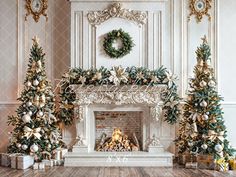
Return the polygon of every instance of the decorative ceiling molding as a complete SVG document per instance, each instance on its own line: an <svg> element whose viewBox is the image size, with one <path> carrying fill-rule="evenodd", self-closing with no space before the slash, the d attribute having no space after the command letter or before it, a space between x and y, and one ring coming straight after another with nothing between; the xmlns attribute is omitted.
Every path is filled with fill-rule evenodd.
<svg viewBox="0 0 236 177"><path fill-rule="evenodd" d="M138 25L142 25L146 23L147 16L146 13L139 11L132 10L128 9L124 9L122 8L120 3L113 3L105 9L101 11L90 11L87 15L88 20L90 24L95 25L93 26L99 25L104 22L111 18L115 18L114 17L125 19L137 23Z"/></svg>

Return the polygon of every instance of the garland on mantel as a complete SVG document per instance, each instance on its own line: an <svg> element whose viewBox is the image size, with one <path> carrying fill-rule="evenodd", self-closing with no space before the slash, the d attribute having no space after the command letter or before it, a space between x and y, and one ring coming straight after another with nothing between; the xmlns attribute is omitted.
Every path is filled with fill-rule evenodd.
<svg viewBox="0 0 236 177"><path fill-rule="evenodd" d="M76 94L71 90L69 86L73 84L84 85L92 85L96 86L103 85L114 85L118 86L127 85L134 85L143 86L141 85L155 86L161 84L165 84L168 88L165 93L160 96L164 102L163 109L165 119L169 124L173 124L177 122L177 119L180 113L179 104L180 98L177 93L177 86L175 82L176 78L172 73L162 66L158 69L154 70L150 70L146 68L140 67L133 67L123 68L119 66L118 67L114 67L110 70L102 66L100 69L90 69L86 70L79 68L73 68L63 75L60 86L60 106L57 115L59 117L60 121L65 123L65 125L70 125L73 123L74 111L74 107L73 103L76 98Z"/></svg>

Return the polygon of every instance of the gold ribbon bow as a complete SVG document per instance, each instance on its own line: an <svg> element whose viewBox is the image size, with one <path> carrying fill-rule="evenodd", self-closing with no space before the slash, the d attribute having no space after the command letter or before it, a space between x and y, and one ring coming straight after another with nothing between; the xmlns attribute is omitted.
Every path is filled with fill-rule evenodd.
<svg viewBox="0 0 236 177"><path fill-rule="evenodd" d="M25 132L24 136L27 137L28 140L31 136L35 136L38 140L39 139L41 138L41 134L39 133L41 130L41 128L40 127L33 129L30 128L26 126L24 128L24 132Z"/></svg>
<svg viewBox="0 0 236 177"><path fill-rule="evenodd" d="M224 140L224 131L218 132L218 133L213 130L209 130L208 133L209 140L213 141L217 138L221 141L223 142Z"/></svg>

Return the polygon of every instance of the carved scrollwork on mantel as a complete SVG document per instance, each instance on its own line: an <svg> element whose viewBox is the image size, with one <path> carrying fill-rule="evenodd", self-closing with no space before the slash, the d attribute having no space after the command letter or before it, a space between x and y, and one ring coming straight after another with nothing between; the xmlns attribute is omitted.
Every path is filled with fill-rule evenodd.
<svg viewBox="0 0 236 177"><path fill-rule="evenodd" d="M138 24L138 25L142 25L146 23L147 16L146 13L139 11L127 9L124 9L122 8L120 3L115 3L113 4L112 4L105 9L101 11L90 11L87 15L88 20L90 24L95 25L93 26L99 25L107 20L111 18L117 17L118 18L122 18L127 20L132 21Z"/></svg>
<svg viewBox="0 0 236 177"><path fill-rule="evenodd" d="M159 120L162 110L163 102L161 98L162 93L166 91L167 87L163 85L148 87L149 86L143 87L138 87L116 86L83 86L83 87L76 85L71 85L71 87L76 94L75 108L76 117L79 121L83 121L84 117L83 116L84 106L96 104L103 104L124 105L133 104L137 105L141 105L150 107L150 113L153 119Z"/></svg>

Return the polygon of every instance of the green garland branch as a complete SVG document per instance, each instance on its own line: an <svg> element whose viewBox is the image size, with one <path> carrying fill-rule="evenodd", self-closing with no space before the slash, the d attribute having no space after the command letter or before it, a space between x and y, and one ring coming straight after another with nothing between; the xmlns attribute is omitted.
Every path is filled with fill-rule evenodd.
<svg viewBox="0 0 236 177"><path fill-rule="evenodd" d="M79 68L75 68L71 69L63 75L60 86L60 106L57 112L57 116L59 117L60 121L65 123L65 125L71 125L73 122L74 113L74 109L73 102L75 101L76 95L73 91L69 86L74 84L83 85L92 85L96 86L103 85L114 85L118 86L127 85L132 85L143 86L141 85L154 86L164 84L168 87L167 91L160 96L164 102L163 109L165 119L169 124L173 124L177 122L178 117L180 113L179 106L180 98L177 93L177 86L175 82L176 78L172 73L165 68L161 67L155 70L150 70L146 68L140 67L132 67L124 68L120 67L113 67L110 71L106 68L102 67L98 69L90 69L86 70Z"/></svg>
<svg viewBox="0 0 236 177"><path fill-rule="evenodd" d="M104 38L104 42L103 44L104 50L108 56L110 56L112 58L120 58L130 53L134 44L132 40L132 39L129 34L125 32L121 29L117 30L113 30L107 34L108 35ZM116 39L117 40L120 39L122 43L122 47L118 49L117 49L112 46Z"/></svg>

